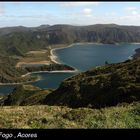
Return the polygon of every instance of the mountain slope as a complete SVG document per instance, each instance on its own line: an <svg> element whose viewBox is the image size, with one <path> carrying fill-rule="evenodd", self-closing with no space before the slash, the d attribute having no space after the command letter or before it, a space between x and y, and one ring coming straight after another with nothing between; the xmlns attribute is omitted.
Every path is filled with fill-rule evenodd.
<svg viewBox="0 0 140 140"><path fill-rule="evenodd" d="M50 45L59 44L69 44L77 42L88 42L109 43L117 43L126 42L124 43L140 42L140 27L138 26L124 26L113 24L100 24L85 26L76 26L61 24L51 26L49 25L42 25L38 27L26 27L20 26L14 27L0 28L0 48L4 53L4 55L17 55L21 56L28 51L33 50L43 49Z"/></svg>
<svg viewBox="0 0 140 140"><path fill-rule="evenodd" d="M105 65L106 66L96 68L69 78L63 81L60 85L60 87L53 92L49 94L46 98L44 102L49 105L64 105L75 108L78 107L86 107L99 108L107 106L113 106L118 104L119 103L125 102L130 103L134 101L140 101L140 59L137 59L133 60L126 60L128 61L122 63Z"/></svg>
<svg viewBox="0 0 140 140"><path fill-rule="evenodd" d="M11 93L7 96L5 98L1 104L5 106L14 106L12 105L20 106L18 105L24 106L35 105L42 104L42 102L46 96L50 91L48 90L43 90L37 87L31 85L27 85L28 84L24 85L17 85L13 91L12 93Z"/></svg>
<svg viewBox="0 0 140 140"><path fill-rule="evenodd" d="M1 57L3 56L0 56L0 84L3 83L11 83L26 82L34 79L29 76L23 77L20 76L27 73L29 71L25 70L27 69L15 68L16 62L17 64L17 59L12 57L5 56Z"/></svg>
<svg viewBox="0 0 140 140"><path fill-rule="evenodd" d="M58 42L56 43L63 43L68 42L66 43L81 42L94 42L107 43L126 42L140 42L140 27L138 26L121 26L114 24L95 24L97 25L84 26L80 26L62 25L57 25L51 26L47 29L50 35L50 38L54 38L55 36L55 40ZM50 43L55 43L54 40L50 40Z"/></svg>

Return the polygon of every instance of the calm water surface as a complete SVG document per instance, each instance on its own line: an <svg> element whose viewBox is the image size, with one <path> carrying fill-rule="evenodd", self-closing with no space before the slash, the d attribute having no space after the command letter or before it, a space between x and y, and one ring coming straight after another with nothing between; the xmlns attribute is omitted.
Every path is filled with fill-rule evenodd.
<svg viewBox="0 0 140 140"><path fill-rule="evenodd" d="M68 65L72 66L76 68L80 71L85 71L89 69L96 67L94 66L104 65L106 60L109 63L114 63L121 62L128 59L128 57L132 56L135 52L134 50L138 48L140 48L140 44L118 44L120 45L105 44L101 45L100 43L99 45L93 44L86 44L80 45L82 44L78 44L73 47L72 47L64 49L59 49L55 51L55 52L58 57L59 61ZM41 80L33 83L33 85L37 86L43 89L53 88L57 88L62 80L66 78L75 74L76 73L39 73L33 75L39 75L41 78ZM8 93L12 91L14 87L15 86L0 86L0 93Z"/></svg>
<svg viewBox="0 0 140 140"><path fill-rule="evenodd" d="M103 65L105 64L105 61L108 61L108 63L115 63L123 61L129 59L127 58L135 53L134 49L140 48L140 45L136 44L131 44L115 45L109 44L101 45L85 44L83 45L76 45L73 47L65 49L60 49L55 51L56 54L61 62L72 66L75 67L80 70L85 71L96 66Z"/></svg>

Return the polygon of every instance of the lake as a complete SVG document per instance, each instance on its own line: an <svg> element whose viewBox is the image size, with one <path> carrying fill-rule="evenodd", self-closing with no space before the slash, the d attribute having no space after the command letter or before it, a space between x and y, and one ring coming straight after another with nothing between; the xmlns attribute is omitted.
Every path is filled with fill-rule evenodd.
<svg viewBox="0 0 140 140"><path fill-rule="evenodd" d="M140 48L140 44L120 44L116 45L110 44L76 44L72 47L61 49L59 49L55 50L55 54L57 55L58 60L62 63L72 66L76 68L80 71L85 71L89 69L93 68L97 66L104 65L106 60L109 63L114 63L121 62L126 60L135 53L134 49ZM68 73L64 72L66 73L37 73L33 75L39 75L41 78L41 80L33 83L32 84L39 87L43 89L53 88L57 88L61 82L62 81L66 78L78 73ZM14 87L15 86L0 86L0 93L4 93L5 94L11 92Z"/></svg>
<svg viewBox="0 0 140 140"><path fill-rule="evenodd" d="M118 44L120 45L106 44L102 45L102 44L95 45L91 44L84 44L82 45L73 45L75 46L70 48L64 49L59 49L55 51L55 52L58 57L60 62L63 63L64 63L77 68L78 69L82 71L85 71L92 68L96 66L104 65L106 60L109 63L114 63L121 62L128 59L128 57L133 55L135 53L135 49L140 48L140 44Z"/></svg>

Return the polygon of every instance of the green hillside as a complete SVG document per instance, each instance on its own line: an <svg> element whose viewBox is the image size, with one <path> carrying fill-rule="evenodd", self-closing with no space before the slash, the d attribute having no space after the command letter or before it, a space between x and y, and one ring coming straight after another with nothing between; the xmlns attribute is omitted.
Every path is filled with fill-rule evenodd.
<svg viewBox="0 0 140 140"><path fill-rule="evenodd" d="M140 101L140 59L136 59L132 60L128 60L122 63L112 64L108 64L104 66L100 67L84 72L72 77L68 78L61 83L59 88L57 89L53 92L48 95L45 100L45 103L49 105L63 105L75 108L78 107L86 107L99 108L109 106L114 106L118 104L119 103L125 102L130 103L134 101Z"/></svg>
<svg viewBox="0 0 140 140"><path fill-rule="evenodd" d="M44 90L28 84L21 84L16 86L12 93L5 95L0 95L0 128L140 128L140 64L139 51L138 49L132 60L128 60L122 63L110 64L106 62L105 66L98 67L68 78L63 81L57 89L52 89ZM86 42L107 43L111 44L120 43L127 43L140 42L140 26L122 26L114 24L95 24L97 25L83 26L59 25L48 26L50 25L44 25L37 27L29 28L21 26L14 27L0 28L0 83L26 82L29 81L36 80L37 77L28 76L21 76L29 72L42 71L49 70L47 71L56 70L73 70L73 68L67 65L55 64L46 65L35 67L16 67L17 62L23 58L29 60L26 56L28 51L44 50L49 46L62 45L80 42Z"/></svg>
<svg viewBox="0 0 140 140"><path fill-rule="evenodd" d="M2 105L0 108L0 128L140 128L140 72L140 59L135 59L133 60L127 60L126 62L115 64L108 64L104 66L96 68L69 78L63 81L58 89L54 90L42 90L36 87L29 85L19 85L14 89L12 93L7 96L0 96L0 104Z"/></svg>
<svg viewBox="0 0 140 140"><path fill-rule="evenodd" d="M22 105L20 106L33 105L40 105L47 95L47 94L51 92L51 90L43 90L37 87L35 87L31 85L17 85L11 94L7 95L8 96L3 98L6 98L2 101L4 102L1 102L1 105L8 106L6 105L10 106L14 105L18 106Z"/></svg>
<svg viewBox="0 0 140 140"><path fill-rule="evenodd" d="M4 56L5 55L15 55L22 56L27 52L31 50L36 50L43 49L49 46L49 45L60 44L69 44L79 42L88 42L107 43L111 44L120 43L125 43L140 42L140 27L138 26L124 26L113 24L100 24L85 26L76 26L60 24L56 24L58 25L47 26L49 25L43 25L39 27L29 28L21 26L14 27L0 28L0 51L2 51Z"/></svg>

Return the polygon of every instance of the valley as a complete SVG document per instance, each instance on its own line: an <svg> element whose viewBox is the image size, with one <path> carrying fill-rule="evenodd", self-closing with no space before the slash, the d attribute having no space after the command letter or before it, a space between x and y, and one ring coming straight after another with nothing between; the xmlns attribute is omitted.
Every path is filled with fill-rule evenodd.
<svg viewBox="0 0 140 140"><path fill-rule="evenodd" d="M140 104L140 60L139 56L140 28L139 26L124 26L113 24L98 24L86 26L77 26L58 24L58 25L34 27L19 27L0 28L0 93L0 119L0 128L140 128L139 122L140 120L139 108Z"/></svg>

